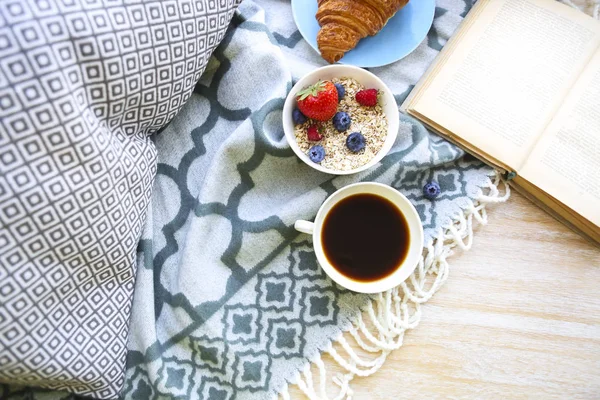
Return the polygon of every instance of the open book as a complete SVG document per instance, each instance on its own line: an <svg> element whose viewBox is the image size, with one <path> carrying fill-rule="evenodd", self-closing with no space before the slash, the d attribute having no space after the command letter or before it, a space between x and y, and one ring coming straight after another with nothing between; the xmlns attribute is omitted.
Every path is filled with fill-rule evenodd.
<svg viewBox="0 0 600 400"><path fill-rule="evenodd" d="M468 151L511 175L514 185L528 197L568 225L600 244L600 22L580 12L553 0L479 0L402 106L404 110Z"/></svg>

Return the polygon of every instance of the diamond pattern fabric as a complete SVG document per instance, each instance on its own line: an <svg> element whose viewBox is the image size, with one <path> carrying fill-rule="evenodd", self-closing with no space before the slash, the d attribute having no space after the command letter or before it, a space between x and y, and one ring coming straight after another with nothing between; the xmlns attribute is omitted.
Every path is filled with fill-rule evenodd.
<svg viewBox="0 0 600 400"><path fill-rule="evenodd" d="M144 221L156 169L156 151L150 137L173 118L191 94L211 54L224 35L239 0L152 1L136 2L85 0L61 0L31 1L0 1L0 382L40 386L104 398L115 398L122 387L128 329L135 274L135 251ZM167 385L179 378L171 373Z"/></svg>

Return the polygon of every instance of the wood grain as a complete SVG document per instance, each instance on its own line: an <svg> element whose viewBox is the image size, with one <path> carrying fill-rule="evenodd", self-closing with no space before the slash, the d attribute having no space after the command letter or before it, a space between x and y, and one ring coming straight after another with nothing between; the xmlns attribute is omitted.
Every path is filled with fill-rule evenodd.
<svg viewBox="0 0 600 400"><path fill-rule="evenodd" d="M391 354L383 367L374 376L355 379L352 384L355 399L425 398L545 399L554 398L600 399L600 250L563 226L514 191L508 203L493 206L489 212L490 224L477 230L472 251L452 256L450 276L446 284L423 308L423 316L420 326L406 334L403 347ZM325 359L329 372L341 371L331 359ZM291 388L292 398L305 398L297 388Z"/></svg>

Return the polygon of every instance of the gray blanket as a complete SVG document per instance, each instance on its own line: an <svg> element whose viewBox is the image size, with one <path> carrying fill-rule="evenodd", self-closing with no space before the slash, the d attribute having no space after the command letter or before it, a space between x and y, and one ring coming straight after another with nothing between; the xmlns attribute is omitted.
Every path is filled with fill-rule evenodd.
<svg viewBox="0 0 600 400"><path fill-rule="evenodd" d="M268 399L296 377L298 372L354 321L371 297L352 293L333 284L318 267L309 238L293 230L295 219L312 219L322 201L335 190L355 181L377 181L393 185L410 198L422 218L428 244L451 218L472 203L489 180L490 169L438 137L427 132L422 125L403 115L394 150L377 166L357 176L333 177L319 173L300 162L290 149L282 132L281 115L284 99L292 84L305 73L326 63L302 39L293 22L289 1L245 1L240 7L229 32L216 51L193 96L170 126L155 138L160 161L149 214L141 245L124 398ZM397 64L372 70L392 88L399 102L404 98L470 7L461 0L440 1L429 37L415 52ZM422 197L423 184L432 179L439 181L443 194L433 202Z"/></svg>
<svg viewBox="0 0 600 400"><path fill-rule="evenodd" d="M298 371L327 348L330 342L351 326L373 297L351 293L333 284L317 266L309 239L293 230L295 219L312 219L322 201L336 189L357 181L376 181L390 184L405 194L417 208L425 229L427 246L453 218L471 205L488 183L492 171L442 139L427 132L422 125L402 115L397 141L391 153L372 169L356 176L334 177L316 172L296 159L282 135L281 114L286 93L300 76L325 63L302 39L293 22L289 0L244 1L189 101L166 129L152 137L158 154L157 174L138 251L136 286L133 301L123 399L268 399L298 378ZM390 86L400 104L472 5L468 0L439 0L435 21L427 39L410 55L396 64L371 70ZM0 397L17 398L27 395L41 399L68 397L62 394L1 386ZM443 194L433 202L422 196L422 186L431 179L440 182Z"/></svg>

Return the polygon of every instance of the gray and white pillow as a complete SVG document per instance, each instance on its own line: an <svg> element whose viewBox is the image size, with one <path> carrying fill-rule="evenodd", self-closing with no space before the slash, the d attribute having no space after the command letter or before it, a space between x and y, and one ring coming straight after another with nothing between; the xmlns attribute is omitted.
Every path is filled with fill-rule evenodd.
<svg viewBox="0 0 600 400"><path fill-rule="evenodd" d="M120 0L1 0L0 5L0 382L38 386L105 398L115 398L122 387L129 319L135 278L135 250L145 216L156 168L156 151L149 137L172 119L191 94L213 50L221 40L239 0L124 1Z"/></svg>

